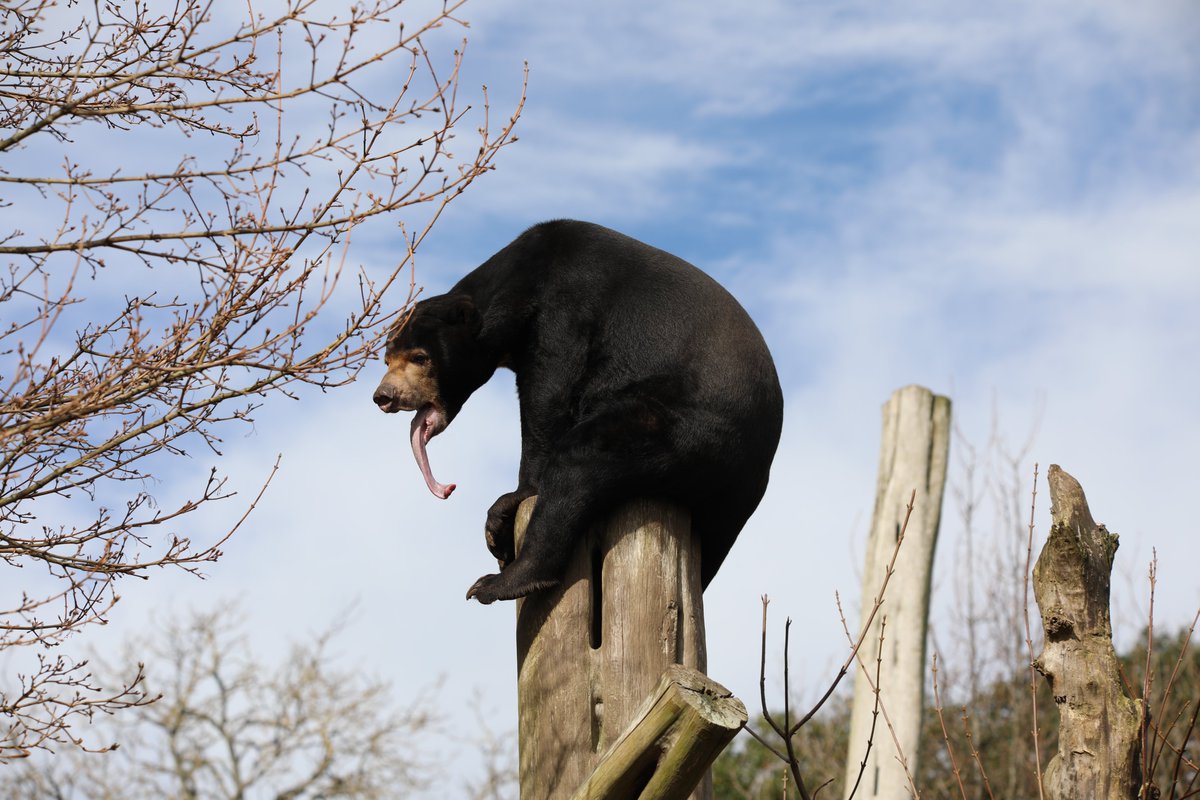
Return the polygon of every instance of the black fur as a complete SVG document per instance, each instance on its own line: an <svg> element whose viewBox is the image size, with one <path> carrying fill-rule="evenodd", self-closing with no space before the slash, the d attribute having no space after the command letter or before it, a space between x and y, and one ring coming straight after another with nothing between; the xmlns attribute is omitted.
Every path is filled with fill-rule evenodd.
<svg viewBox="0 0 1200 800"><path fill-rule="evenodd" d="M598 225L564 220L535 225L456 284L448 293L422 301L388 348L422 348L430 354L448 423L473 391L487 381L499 365L515 371L521 412L522 452L517 490L501 496L489 510L485 530L489 549L503 564L499 574L480 577L467 594L485 603L519 597L558 583L575 542L610 509L632 497L661 497L690 508L695 532L701 537L702 582L706 587L763 495L780 434L783 400L772 358L756 326L734 298L707 275L677 257ZM514 557L512 524L517 504L532 494L540 496L519 557Z"/></svg>

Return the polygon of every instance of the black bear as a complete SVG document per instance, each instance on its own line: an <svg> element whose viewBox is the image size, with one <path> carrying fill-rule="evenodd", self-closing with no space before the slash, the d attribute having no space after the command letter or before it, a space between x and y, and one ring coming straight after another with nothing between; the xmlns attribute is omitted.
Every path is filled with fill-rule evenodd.
<svg viewBox="0 0 1200 800"><path fill-rule="evenodd" d="M502 571L481 577L466 594L484 603L521 597L558 584L575 543L596 520L622 501L642 496L672 500L690 509L695 534L701 538L701 583L707 587L764 492L781 431L783 399L773 360L758 329L738 302L709 276L680 258L596 224L559 219L530 228L443 294L420 301L386 344L387 373L372 398L382 411L416 410L411 429L413 451L430 490L443 499L454 489L433 479L425 445L451 423L469 396L502 366L515 371L520 406L522 449L517 489L498 498L487 513L486 542ZM514 556L513 523L518 503L535 493L539 498L519 556Z"/></svg>

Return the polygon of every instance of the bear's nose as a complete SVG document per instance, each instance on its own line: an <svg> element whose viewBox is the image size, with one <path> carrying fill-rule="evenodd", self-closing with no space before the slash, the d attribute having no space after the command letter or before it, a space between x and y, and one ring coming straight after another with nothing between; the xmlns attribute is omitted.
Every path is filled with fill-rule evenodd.
<svg viewBox="0 0 1200 800"><path fill-rule="evenodd" d="M386 412L390 411L392 405L396 398L394 390L390 387L382 385L376 389L373 398L373 402L382 410Z"/></svg>

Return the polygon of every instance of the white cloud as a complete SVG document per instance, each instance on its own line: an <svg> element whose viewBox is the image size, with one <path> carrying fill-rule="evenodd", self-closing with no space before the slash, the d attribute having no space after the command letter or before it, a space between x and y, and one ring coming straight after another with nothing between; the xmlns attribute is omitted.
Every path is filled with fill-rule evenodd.
<svg viewBox="0 0 1200 800"><path fill-rule="evenodd" d="M521 227L540 220L565 217L601 218L661 215L680 185L734 159L713 142L691 139L673 131L644 128L629 120L580 120L546 108L530 108L520 122L521 142L503 154L501 172L478 183L462 203L478 213L514 221L514 235Z"/></svg>
<svg viewBox="0 0 1200 800"><path fill-rule="evenodd" d="M482 31L499 28L510 38L505 43L562 87L587 86L602 81L620 92L635 93L652 86L699 96L704 112L741 115L766 114L824 88L837 71L882 67L890 71L915 70L929 78L1008 83L1017 90L1035 94L1043 84L1027 80L1030 75L1054 74L1058 80L1079 86L1092 80L1098 71L1134 67L1138 73L1178 75L1194 68L1200 58L1191 44L1200 32L1200 19L1186 0L1146 3L1135 8L1123 3L1022 2L987 7L950 2L848 3L797 3L775 0L748 5L698 4L681 0L650 4L613 2L600 13L585 7L572 8L545 1L524 4L518 16L504 3L477 4L469 11L475 27Z"/></svg>

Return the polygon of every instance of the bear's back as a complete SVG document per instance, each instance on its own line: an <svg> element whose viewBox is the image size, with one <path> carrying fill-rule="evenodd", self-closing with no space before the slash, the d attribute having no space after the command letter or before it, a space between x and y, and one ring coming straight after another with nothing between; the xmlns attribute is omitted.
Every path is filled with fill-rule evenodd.
<svg viewBox="0 0 1200 800"><path fill-rule="evenodd" d="M720 383L730 380L769 380L777 383L773 363L762 335L746 311L728 291L699 268L667 252L600 225L572 220L557 220L536 225L515 241L527 251L521 262L538 276L534 290L539 314L569 317L576 325L589 326L610 357L623 357L648 369L677 369L681 362L692 362L716 373Z"/></svg>

